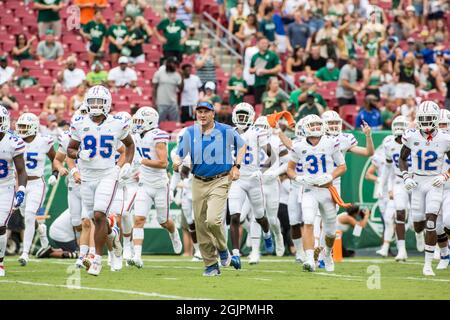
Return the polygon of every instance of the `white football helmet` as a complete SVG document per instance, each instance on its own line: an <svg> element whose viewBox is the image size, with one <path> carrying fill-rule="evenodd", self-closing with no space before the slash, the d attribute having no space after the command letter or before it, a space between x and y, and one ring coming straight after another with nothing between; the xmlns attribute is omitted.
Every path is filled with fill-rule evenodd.
<svg viewBox="0 0 450 320"><path fill-rule="evenodd" d="M407 119L403 116L397 116L392 122L391 128L394 136L401 136L405 132L408 127L409 124Z"/></svg>
<svg viewBox="0 0 450 320"><path fill-rule="evenodd" d="M440 112L440 108L435 102L431 101L423 101L417 108L416 116L416 120L417 128L425 132L434 130L438 127Z"/></svg>
<svg viewBox="0 0 450 320"><path fill-rule="evenodd" d="M121 111L116 114L116 116L122 117L126 122L130 121L132 119L131 115L127 112L125 111Z"/></svg>
<svg viewBox="0 0 450 320"><path fill-rule="evenodd" d="M450 130L450 111L446 109L441 109L440 112L439 124L439 128L443 130Z"/></svg>
<svg viewBox="0 0 450 320"><path fill-rule="evenodd" d="M140 134L146 131L148 131L158 127L159 118L159 114L154 108L150 107L141 107L136 113L133 117L133 132Z"/></svg>
<svg viewBox="0 0 450 320"><path fill-rule="evenodd" d="M87 92L85 96L85 103L88 109L88 112L90 116L108 115L111 109L112 99L110 91L106 87L99 85L97 85L90 88Z"/></svg>
<svg viewBox="0 0 450 320"><path fill-rule="evenodd" d="M266 131L269 135L272 133L272 129L268 121L266 116L261 116L257 118L254 123L254 126L262 129Z"/></svg>
<svg viewBox="0 0 450 320"><path fill-rule="evenodd" d="M248 127L254 123L255 117L255 112L252 105L251 105L247 103L243 102L238 104L237 104L233 110L232 116L232 120L236 127L242 130L246 129Z"/></svg>
<svg viewBox="0 0 450 320"><path fill-rule="evenodd" d="M0 105L0 132L5 132L9 131L10 127L10 114L8 110L2 105Z"/></svg>
<svg viewBox="0 0 450 320"><path fill-rule="evenodd" d="M77 114L80 115L84 115L88 114L89 109L88 109L87 105L83 102L78 108L76 111Z"/></svg>
<svg viewBox="0 0 450 320"><path fill-rule="evenodd" d="M34 136L38 133L39 129L40 122L38 117L34 114L32 113L23 113L19 118L16 123L16 131L18 135L22 138L31 137L29 136Z"/></svg>
<svg viewBox="0 0 450 320"><path fill-rule="evenodd" d="M302 118L296 123L295 128L295 136L298 138L305 137L305 134L303 126L304 122L304 118Z"/></svg>
<svg viewBox="0 0 450 320"><path fill-rule="evenodd" d="M325 128L323 120L317 115L312 114L304 117L303 124L303 130L306 138L307 137L319 137L323 136L325 132Z"/></svg>
<svg viewBox="0 0 450 320"><path fill-rule="evenodd" d="M330 135L335 136L339 135L342 131L342 120L337 112L332 110L328 110L330 111L325 111L322 115L322 120L323 118L326 133Z"/></svg>

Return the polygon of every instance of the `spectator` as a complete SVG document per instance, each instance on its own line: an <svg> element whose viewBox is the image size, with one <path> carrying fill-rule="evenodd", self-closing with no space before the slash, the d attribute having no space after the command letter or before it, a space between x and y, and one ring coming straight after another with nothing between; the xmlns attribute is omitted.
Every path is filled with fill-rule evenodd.
<svg viewBox="0 0 450 320"><path fill-rule="evenodd" d="M315 37L316 44L320 46L320 56L326 58L330 57L335 59L337 56L336 48L337 50L338 29L333 26L331 18L326 15L325 20L324 28L321 28L317 33Z"/></svg>
<svg viewBox="0 0 450 320"><path fill-rule="evenodd" d="M446 85L446 90L445 107L446 108L450 110L450 65L446 63L445 68L445 73L443 74L443 78Z"/></svg>
<svg viewBox="0 0 450 320"><path fill-rule="evenodd" d="M227 89L229 92L229 102L232 107L236 106L235 105L244 101L244 95L248 92L248 87L246 82L243 78L243 69L242 65L236 65L234 69L234 74L230 78L228 82Z"/></svg>
<svg viewBox="0 0 450 320"><path fill-rule="evenodd" d="M94 19L95 13L97 9L105 9L108 5L108 0L75 0L72 2L80 8L80 22L82 26Z"/></svg>
<svg viewBox="0 0 450 320"><path fill-rule="evenodd" d="M416 56L418 53L415 39L411 37L410 36L407 40L407 47L404 53L403 54L404 56L408 53L410 52L414 54Z"/></svg>
<svg viewBox="0 0 450 320"><path fill-rule="evenodd" d="M280 1L276 1L273 3L274 9L273 21L275 25L275 36L276 52L284 54L288 49L288 45L289 39L287 38L285 25L283 20L282 13L282 2Z"/></svg>
<svg viewBox="0 0 450 320"><path fill-rule="evenodd" d="M137 75L134 69L128 67L129 61L127 57L123 56L118 59L119 66L113 68L109 71L108 78L109 86L112 88L130 87L135 88L137 84Z"/></svg>
<svg viewBox="0 0 450 320"><path fill-rule="evenodd" d="M415 98L416 96L416 86L419 82L418 74L415 68L415 59L413 53L408 53L402 61L400 54L397 58L394 68L394 70L398 77L398 83L396 84L395 95L399 105L402 104L403 99L410 97Z"/></svg>
<svg viewBox="0 0 450 320"><path fill-rule="evenodd" d="M241 41L245 42L249 41L252 37L256 35L258 31L258 23L257 18L255 14L249 14L247 17L245 22L240 26L240 30L239 31L236 35Z"/></svg>
<svg viewBox="0 0 450 320"><path fill-rule="evenodd" d="M260 21L259 26L259 36L262 36L268 39L270 43L274 44L275 40L275 32L276 26L273 19L273 12L274 10L272 6L267 6L264 10L264 18Z"/></svg>
<svg viewBox="0 0 450 320"><path fill-rule="evenodd" d="M444 19L444 15L445 1L439 0L431 0L427 1L424 1L424 16L428 17L427 18L427 21L429 28L433 30L436 27L437 21ZM448 7L448 3L447 1L447 5Z"/></svg>
<svg viewBox="0 0 450 320"><path fill-rule="evenodd" d="M91 71L87 74L86 79L88 86L100 85L107 86L108 86L108 72L104 70L104 68L103 64L99 61L95 61L91 67Z"/></svg>
<svg viewBox="0 0 450 320"><path fill-rule="evenodd" d="M101 10L97 9L94 16L94 19L90 21L84 25L80 32L84 39L89 42L89 63L92 64L95 59L102 59L104 55L106 47L106 42L107 30L103 17Z"/></svg>
<svg viewBox="0 0 450 320"><path fill-rule="evenodd" d="M188 56L189 56L200 53L201 41L200 36L199 38L196 34L196 28L195 26L191 24L188 29L188 31L182 42L184 47L183 53Z"/></svg>
<svg viewBox="0 0 450 320"><path fill-rule="evenodd" d="M297 10L294 15L294 21L288 25L287 31L287 35L289 39L289 47L291 52L294 50L291 48L299 47L304 48L307 53L310 49L311 43L311 38L312 34L308 25L304 22L302 18L301 11Z"/></svg>
<svg viewBox="0 0 450 320"><path fill-rule="evenodd" d="M383 110L382 108L381 115L381 119L383 127L381 128L384 130L390 130L393 119L399 115L400 113L400 109L399 107L398 109L396 104L395 99L387 99L385 103L385 106Z"/></svg>
<svg viewBox="0 0 450 320"><path fill-rule="evenodd" d="M410 97L405 99L405 103L400 106L399 110L401 115L407 118L409 120L407 121L414 122L415 120L416 110L417 106L416 99Z"/></svg>
<svg viewBox="0 0 450 320"><path fill-rule="evenodd" d="M218 65L218 62L208 42L204 41L202 44L200 54L196 55L195 66L197 70L197 74L203 83L205 83L208 81L216 82L216 69Z"/></svg>
<svg viewBox="0 0 450 320"><path fill-rule="evenodd" d="M8 65L8 63L7 56L3 55L4 56L0 56L0 85L12 81L14 76L15 70L16 69Z"/></svg>
<svg viewBox="0 0 450 320"><path fill-rule="evenodd" d="M337 0L330 0L329 3L327 13L331 19L332 22L335 23L340 20L340 19L345 13L347 11L344 5L341 1Z"/></svg>
<svg viewBox="0 0 450 320"><path fill-rule="evenodd" d="M119 57L122 53L122 50L127 47L124 47L128 40L128 30L122 20L122 16L120 12L115 12L114 17L114 23L109 27L107 32L109 43L109 53L111 58L111 62L114 66L117 62Z"/></svg>
<svg viewBox="0 0 450 320"><path fill-rule="evenodd" d="M378 66L377 58L369 58L367 67L363 71L363 81L365 88L365 94L367 95L371 94L375 96L380 100L380 95L381 77L382 73Z"/></svg>
<svg viewBox="0 0 450 320"><path fill-rule="evenodd" d="M32 46L33 42L37 39L36 36L32 36L28 41L26 34L22 33L15 36L15 45L12 51L11 55L14 62L16 62L16 65L19 66L19 63L23 60L30 60L34 59L34 50Z"/></svg>
<svg viewBox="0 0 450 320"><path fill-rule="evenodd" d="M434 48L435 44L435 40L434 37L431 36L427 38L425 42L425 48L423 48L420 52L422 53L425 63L430 64L434 63L435 61L435 52Z"/></svg>
<svg viewBox="0 0 450 320"><path fill-rule="evenodd" d="M401 23L402 27L402 31L405 38L409 37L410 35L415 33L419 31L418 26L417 19L415 15L415 10L414 6L410 5L406 8L406 16L401 16L400 15L399 20Z"/></svg>
<svg viewBox="0 0 450 320"><path fill-rule="evenodd" d="M321 68L326 66L327 60L327 59L321 56L319 46L312 46L310 54L306 60L305 63L305 68L307 72L313 71L317 71Z"/></svg>
<svg viewBox="0 0 450 320"><path fill-rule="evenodd" d="M321 116L324 111L325 111L324 107L315 101L315 96L311 93L307 93L306 98L306 102L301 105L300 106L297 112L293 118L297 121L304 117L308 115L313 114L320 116Z"/></svg>
<svg viewBox="0 0 450 320"><path fill-rule="evenodd" d="M337 44L338 64L339 68L341 68L348 63L349 55L355 53L355 48L353 39L360 30L355 28L355 24L357 23L357 19L353 17L349 14L345 14L342 18L340 27L338 29Z"/></svg>
<svg viewBox="0 0 450 320"><path fill-rule="evenodd" d="M207 102L211 103L214 107L217 112L220 109L221 105L221 99L216 93L216 86L213 81L209 81L205 83L203 92L200 93L199 97L199 101L202 102Z"/></svg>
<svg viewBox="0 0 450 320"><path fill-rule="evenodd" d="M393 75L392 64L388 61L384 61L380 63L381 74L380 77L380 85L379 89L380 93L380 97L384 99L388 98L389 99L395 97L395 87Z"/></svg>
<svg viewBox="0 0 450 320"><path fill-rule="evenodd" d="M338 81L340 72L338 67L337 69L335 61L333 58L328 58L327 61L326 66L321 68L315 73L315 77L321 81L327 82L332 81Z"/></svg>
<svg viewBox="0 0 450 320"><path fill-rule="evenodd" d="M34 0L34 9L38 10L38 33L39 37L43 37L46 34L47 30L54 30L56 37L60 37L62 28L61 20L59 12L64 6L64 2L60 0Z"/></svg>
<svg viewBox="0 0 450 320"><path fill-rule="evenodd" d="M200 79L197 75L192 74L192 65L188 64L182 65L183 89L181 93L181 121L182 123L195 120L194 109L199 99L199 90L202 86L202 83Z"/></svg>
<svg viewBox="0 0 450 320"><path fill-rule="evenodd" d="M218 109L215 113L215 121L232 126L234 126L234 124L232 120L232 107L228 101L223 101Z"/></svg>
<svg viewBox="0 0 450 320"><path fill-rule="evenodd" d="M16 83L18 88L21 90L32 87L36 86L38 83L36 79L36 78L30 76L29 70L30 69L25 67L23 68L22 69L22 75L17 79Z"/></svg>
<svg viewBox="0 0 450 320"><path fill-rule="evenodd" d="M245 24L247 17L244 12L244 3L240 0L237 4L235 12L231 17L228 26L228 31L234 35L237 35L239 32L242 26Z"/></svg>
<svg viewBox="0 0 450 320"><path fill-rule="evenodd" d="M433 92L438 92L445 96L445 91L444 82L442 76L438 70L432 70L429 65L423 64L420 70L418 88L423 96Z"/></svg>
<svg viewBox="0 0 450 320"><path fill-rule="evenodd" d="M316 85L314 79L310 77L302 76L300 79L300 88L297 89L291 92L290 96L291 108L295 108L295 112L291 111L294 114L299 108L299 106L306 102L307 95L310 94L314 95L316 103L321 104L325 109L327 105L326 102L320 94L316 92Z"/></svg>
<svg viewBox="0 0 450 320"><path fill-rule="evenodd" d="M179 121L179 115L180 111L178 107L178 100L177 102L178 92L183 91L183 80L181 76L176 70L178 61L175 56L170 56L165 60L165 65L160 67L158 71L154 75L152 82L153 84L153 102L157 107L159 114L159 118L160 122L165 121Z"/></svg>
<svg viewBox="0 0 450 320"><path fill-rule="evenodd" d="M134 20L136 20L135 24L137 29L139 29L143 35L144 43L150 43L151 37L153 36L154 32L152 27L150 26L148 21L143 17L138 17Z"/></svg>
<svg viewBox="0 0 450 320"><path fill-rule="evenodd" d="M359 112L356 119L356 125L355 123L356 128L360 128L366 123L370 128L375 129L381 129L382 127L381 114L378 107L378 100L376 96L372 95L365 96L364 104L363 108Z"/></svg>
<svg viewBox="0 0 450 320"><path fill-rule="evenodd" d="M138 16L143 16L144 10L148 7L149 7L148 3L144 0L122 0L121 2L121 6L124 7L124 15L127 16L131 16L135 18L140 17Z"/></svg>
<svg viewBox="0 0 450 320"><path fill-rule="evenodd" d="M186 28L185 24L180 20L178 20L176 14L177 10L177 6L170 6L168 9L168 18L161 20L157 27L157 32L155 32L156 36L163 44L163 50L164 58L166 59L170 56L175 56L177 59L177 61L182 61L182 57L183 47L181 43L182 33ZM160 32L162 32L162 36Z"/></svg>
<svg viewBox="0 0 450 320"><path fill-rule="evenodd" d="M0 92L0 104L4 106L6 109L11 110L18 111L19 109L19 104L18 104L16 99L10 92L9 84L6 82L1 85Z"/></svg>
<svg viewBox="0 0 450 320"><path fill-rule="evenodd" d="M255 41L250 43L248 43L248 45L245 49L244 54L244 58L243 75L244 79L249 87L249 93L253 95L254 91L255 75L250 73L251 63L251 61L253 57L259 50L255 43L256 43L256 38Z"/></svg>
<svg viewBox="0 0 450 320"><path fill-rule="evenodd" d="M55 40L54 31L49 29L46 32L45 40L39 41L37 48L37 55L40 61L43 62L50 60L56 60L60 63L62 61L64 52L63 48L60 42Z"/></svg>
<svg viewBox="0 0 450 320"><path fill-rule="evenodd" d="M283 93L279 87L279 80L275 77L271 77L268 81L265 91L262 96L262 105L263 103L262 115L269 115L278 112L283 111L287 111L288 107L288 100L287 96Z"/></svg>
<svg viewBox="0 0 450 320"><path fill-rule="evenodd" d="M76 67L77 61L76 56L69 56L66 61L66 67L63 71L59 73L58 77L58 81L61 82L65 91L69 91L79 86L86 78L85 72L81 69Z"/></svg>
<svg viewBox="0 0 450 320"><path fill-rule="evenodd" d="M183 22L186 26L190 26L192 23L192 19L193 5L191 0L167 0L166 5L167 9L168 8L172 6L176 6L177 8L176 15L177 19Z"/></svg>
<svg viewBox="0 0 450 320"><path fill-rule="evenodd" d="M69 114L71 115L83 104L86 91L86 86L83 82L78 86L77 90L76 94L75 94L70 98L69 105Z"/></svg>
<svg viewBox="0 0 450 320"><path fill-rule="evenodd" d="M292 83L294 83L295 73L301 72L304 71L305 67L304 60L304 49L300 46L296 46L293 51L292 55L287 59L286 64L286 74Z"/></svg>
<svg viewBox="0 0 450 320"><path fill-rule="evenodd" d="M445 19L441 19L437 21L436 28L434 34L436 41L438 41L438 39L442 39L443 40L448 39L449 35L448 33L448 29L445 23Z"/></svg>
<svg viewBox="0 0 450 320"><path fill-rule="evenodd" d="M68 109L68 100L66 96L62 92L62 85L56 82L53 86L51 94L47 97L44 103L42 114L44 117L51 114L56 116L58 121L62 120L64 114Z"/></svg>
<svg viewBox="0 0 450 320"><path fill-rule="evenodd" d="M126 44L128 51L126 55L129 57L129 61L134 64L141 63L145 63L145 55L143 51L143 44L145 40L145 36L142 30L135 22L133 17L127 16L124 21L127 27L128 33L128 39Z"/></svg>
<svg viewBox="0 0 450 320"><path fill-rule="evenodd" d="M349 62L343 66L340 72L338 84L336 90L336 96L338 100L339 106L350 104L356 104L355 93L360 92L362 88L357 82L357 59L355 55L349 55Z"/></svg>
<svg viewBox="0 0 450 320"><path fill-rule="evenodd" d="M269 46L269 42L267 38L260 38L258 41L258 47L259 51L252 56L249 73L255 74L254 95L256 104L261 103L261 98L263 93L266 89L266 84L268 80L271 76L277 76L281 69L280 59L274 51L268 50Z"/></svg>

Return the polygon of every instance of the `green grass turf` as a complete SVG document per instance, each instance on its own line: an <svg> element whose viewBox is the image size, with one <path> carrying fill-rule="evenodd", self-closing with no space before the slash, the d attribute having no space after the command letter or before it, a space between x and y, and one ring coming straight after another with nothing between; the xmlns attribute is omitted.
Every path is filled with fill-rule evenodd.
<svg viewBox="0 0 450 320"><path fill-rule="evenodd" d="M413 258L404 263L396 263L393 259L359 258L349 259L337 264L334 273L327 273L321 269L314 273L303 272L300 265L294 262L292 257L263 257L259 265L249 266L245 257L243 260L243 269L239 271L232 269L223 269L220 277L206 278L202 276L203 266L201 262L191 262L189 258L173 256L144 256L144 269L125 267L119 272L111 272L105 261L102 272L99 277L90 276L83 269L80 274L80 289L71 289L66 286L68 277L77 278L73 266L74 260L32 259L26 267L18 266L17 257L8 257L5 262L7 276L0 279L0 300L11 299L182 299L360 299L450 299L450 270L436 271L436 277L426 278L422 275L422 258ZM367 268L379 268L381 289L369 289L367 283L375 283L369 279L373 274Z"/></svg>

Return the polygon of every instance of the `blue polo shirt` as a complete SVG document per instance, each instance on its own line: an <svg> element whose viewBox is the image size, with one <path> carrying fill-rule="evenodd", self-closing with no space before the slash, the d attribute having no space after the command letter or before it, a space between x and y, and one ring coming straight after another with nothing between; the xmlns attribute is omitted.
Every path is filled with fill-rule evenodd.
<svg viewBox="0 0 450 320"><path fill-rule="evenodd" d="M378 127L382 125L381 114L379 110L375 108L370 111L369 111L364 108L362 108L359 112L356 119L356 123L355 125L358 130L362 124L363 119L368 125L368 126L374 128L374 127Z"/></svg>
<svg viewBox="0 0 450 320"><path fill-rule="evenodd" d="M182 137L180 138L177 150L177 154L182 158L190 156L192 167L192 173L196 175L208 177L213 176L230 171L234 162L232 157L235 150L240 149L245 143L243 139L238 134L235 129L228 125L214 121L215 125L209 134L202 134L200 125L195 124L187 128Z"/></svg>

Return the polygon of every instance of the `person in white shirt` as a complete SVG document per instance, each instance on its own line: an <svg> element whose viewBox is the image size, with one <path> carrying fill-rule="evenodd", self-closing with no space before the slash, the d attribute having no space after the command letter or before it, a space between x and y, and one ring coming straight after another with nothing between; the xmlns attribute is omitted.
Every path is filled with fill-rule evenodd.
<svg viewBox="0 0 450 320"><path fill-rule="evenodd" d="M192 64L186 64L182 66L182 75L184 82L183 90L181 93L181 122L191 121L195 120L194 113L194 108L198 102L199 98L199 90L202 86L202 83L200 79L197 75L191 74L192 68Z"/></svg>
<svg viewBox="0 0 450 320"><path fill-rule="evenodd" d="M79 86L86 78L85 72L81 68L76 68L77 60L75 56L69 56L66 61L66 68L59 74L58 79L62 83L64 90L69 91Z"/></svg>
<svg viewBox="0 0 450 320"><path fill-rule="evenodd" d="M7 57L5 56L0 56L0 85L2 85L2 84L12 80L15 72L15 69L12 67L8 66Z"/></svg>
<svg viewBox="0 0 450 320"><path fill-rule="evenodd" d="M251 61L254 54L256 54L259 50L255 43L253 46L250 46L245 49L244 60L244 64L243 77L246 82L247 82L248 86L253 86L255 82L255 75L249 72L250 68Z"/></svg>
<svg viewBox="0 0 450 320"><path fill-rule="evenodd" d="M137 81L137 75L134 69L128 67L129 61L127 57L123 56L118 59L119 66L114 68L109 71L108 78L109 83L111 88L118 87L124 87L128 86L132 87L136 87Z"/></svg>

